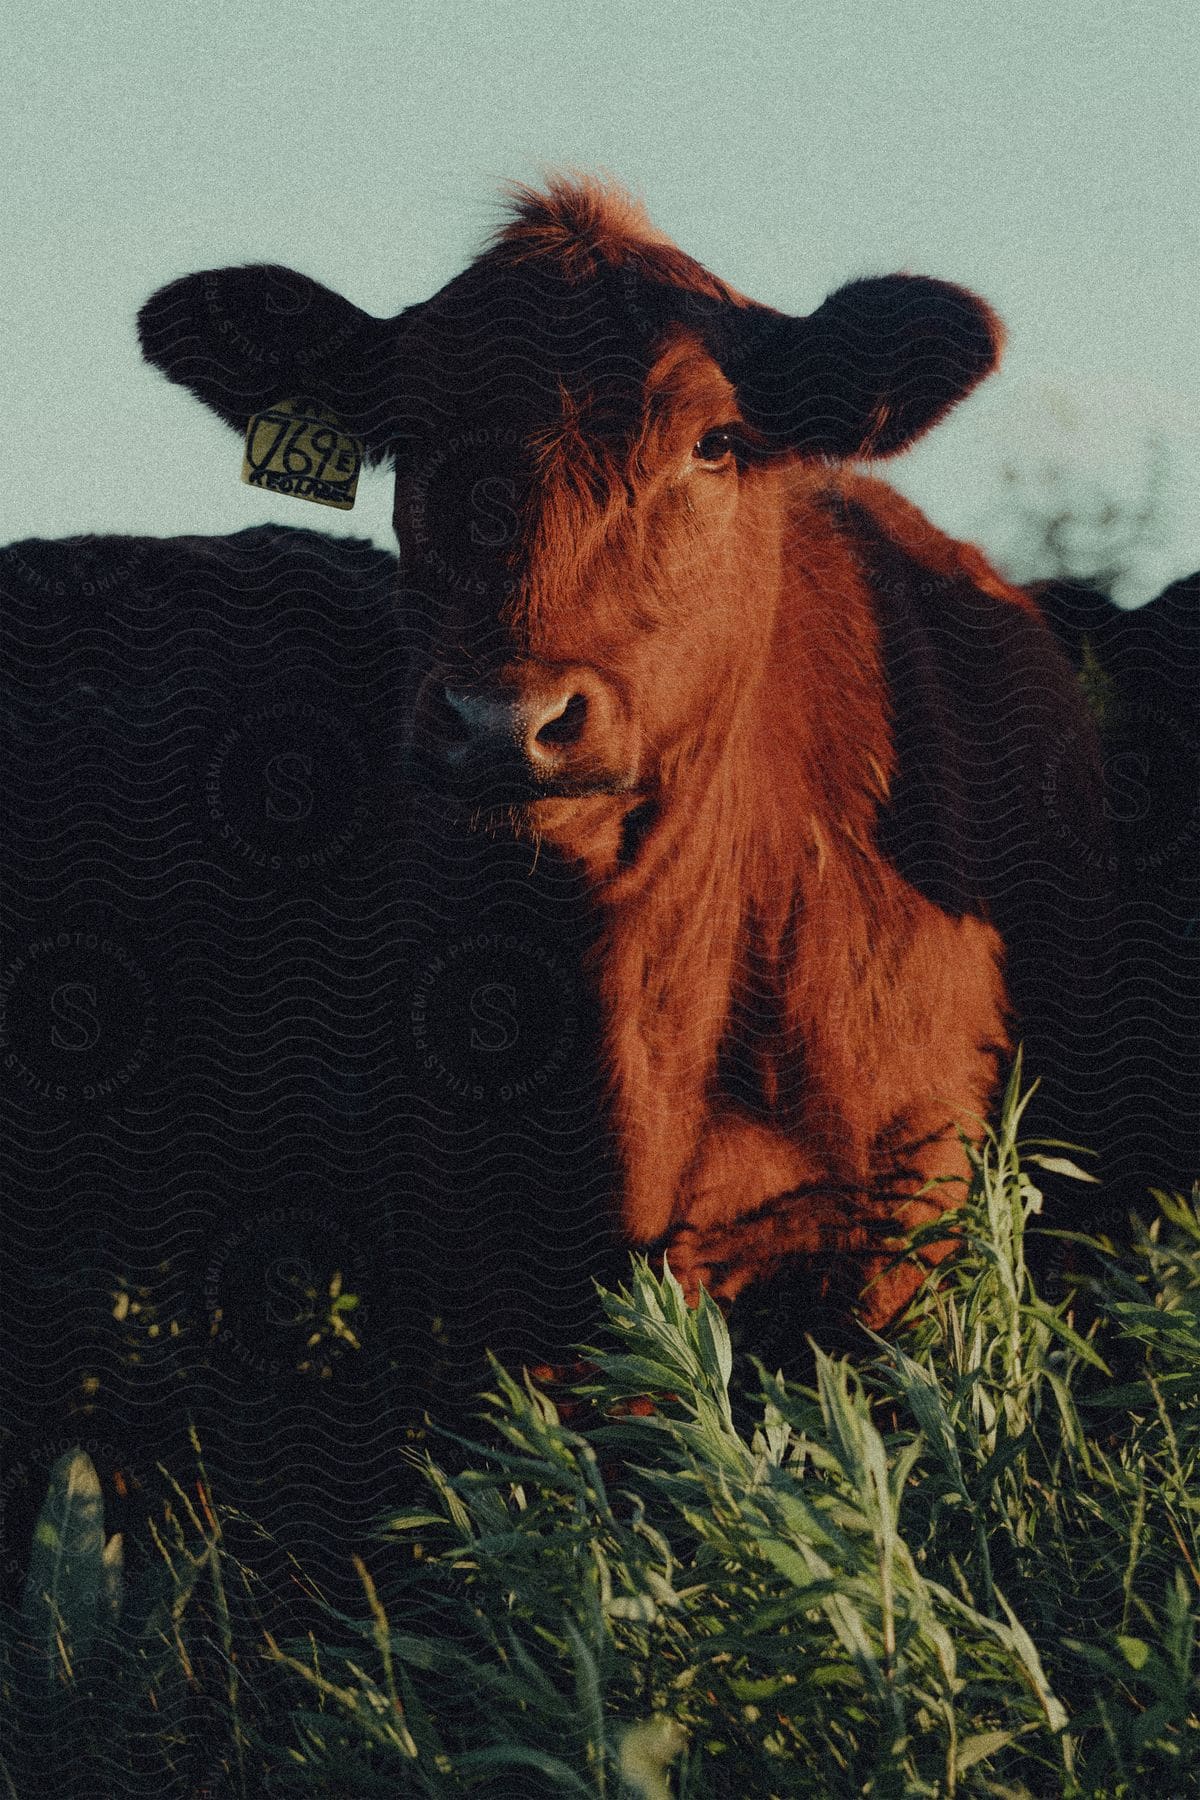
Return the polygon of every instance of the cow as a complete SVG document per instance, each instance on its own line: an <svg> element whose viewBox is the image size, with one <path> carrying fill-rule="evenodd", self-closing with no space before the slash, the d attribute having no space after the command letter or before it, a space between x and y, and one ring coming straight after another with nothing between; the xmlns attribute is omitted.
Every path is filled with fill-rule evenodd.
<svg viewBox="0 0 1200 1800"><path fill-rule="evenodd" d="M879 1328L903 1308L938 1250L897 1262L897 1239L962 1200L968 1161L1020 1033L1047 1081L1080 975L1100 819L1094 734L1071 673L1031 598L857 465L899 455L997 366L1003 328L984 300L951 283L905 274L854 280L805 317L755 304L676 247L619 188L585 178L555 177L540 191L519 187L492 242L434 297L377 319L310 278L271 264L212 270L172 281L138 315L143 355L240 433L279 407L308 408L395 471L394 517L404 590L406 771L437 844L460 832L519 847L582 884L591 921L579 967L593 1006L613 1164L608 1206L620 1242L665 1256L692 1304L707 1289L723 1306L787 1268Z"/></svg>
<svg viewBox="0 0 1200 1800"><path fill-rule="evenodd" d="M86 1444L100 1473L112 1528L160 1494L156 1463L191 1469L188 1421L197 1427L219 1494L251 1511L328 1579L390 1498L429 1333L421 1329L423 1256L399 1080L392 1068L390 988L398 981L408 904L392 878L389 828L398 744L393 693L403 677L394 556L365 542L267 524L222 537L109 535L19 541L0 550L0 709L4 730L3 881L0 885L0 1098L7 1219L25 1271L1 1332L10 1468L0 1581L17 1600L48 1466L75 1441ZM354 1299L357 1342L323 1374L310 1344L334 1280Z"/></svg>
<svg viewBox="0 0 1200 1800"><path fill-rule="evenodd" d="M1076 669L1098 724L1101 748L1102 806L1110 828L1105 864L1109 906L1096 960L1097 994L1088 1019L1094 1056L1113 1100L1089 1132L1109 1189L1126 1204L1144 1209L1148 1183L1185 1190L1200 1172L1200 840L1200 572L1177 579L1154 599L1133 609L1118 608L1104 593L1065 581L1047 582L1034 590L1045 617Z"/></svg>

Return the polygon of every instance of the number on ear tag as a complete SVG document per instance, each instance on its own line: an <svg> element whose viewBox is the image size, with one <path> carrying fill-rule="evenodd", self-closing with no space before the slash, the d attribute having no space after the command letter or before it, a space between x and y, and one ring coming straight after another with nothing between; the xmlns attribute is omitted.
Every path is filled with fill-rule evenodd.
<svg viewBox="0 0 1200 1800"><path fill-rule="evenodd" d="M307 397L283 401L251 417L248 423L241 481L267 491L285 494L345 510L353 506L363 451L360 442L343 432L335 416L313 399Z"/></svg>

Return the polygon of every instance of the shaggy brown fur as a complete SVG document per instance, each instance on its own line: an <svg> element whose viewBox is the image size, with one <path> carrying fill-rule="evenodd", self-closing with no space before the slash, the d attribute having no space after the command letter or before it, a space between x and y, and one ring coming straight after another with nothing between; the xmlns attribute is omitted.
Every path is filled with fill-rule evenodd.
<svg viewBox="0 0 1200 1800"><path fill-rule="evenodd" d="M309 329L351 347L296 370L397 472L396 524L408 588L426 588L410 717L413 752L474 819L507 822L584 870L601 924L589 972L602 1011L604 1060L621 1172L613 1206L628 1243L665 1247L691 1298L702 1282L726 1302L792 1257L817 1258L878 1326L913 1292L919 1268L887 1269L890 1237L961 1198L966 1162L955 1132L987 1112L1010 1039L1003 945L984 880L966 851L929 851L928 819L951 845L979 842L1014 799L988 788L1005 748L977 725L1038 700L1021 782L1030 782L1038 732L1080 731L1068 680L1029 599L883 486L829 464L904 448L993 367L1003 334L986 304L962 290L903 276L851 284L805 321L754 305L672 245L627 196L603 184L558 178L545 193L518 190L511 216L479 259L429 302L378 322L310 282ZM266 391L265 376L208 343L195 276L149 303L141 321L146 352L230 419ZM515 527L499 545L474 529L480 488L504 496ZM225 271L226 290L252 318L255 288L278 272ZM276 387L287 388L287 326L275 309Z"/></svg>

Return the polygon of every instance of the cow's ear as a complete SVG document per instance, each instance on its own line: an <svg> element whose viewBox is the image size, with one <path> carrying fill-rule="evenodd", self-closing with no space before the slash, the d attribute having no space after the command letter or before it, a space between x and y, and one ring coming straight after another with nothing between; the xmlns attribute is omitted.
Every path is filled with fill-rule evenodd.
<svg viewBox="0 0 1200 1800"><path fill-rule="evenodd" d="M797 319L756 307L728 309L718 359L736 386L743 416L772 443L812 456L849 459L885 457L900 452L932 426L997 366L1003 342L1003 325L985 302L964 288L926 278L894 275L857 281L838 290L811 315Z"/></svg>
<svg viewBox="0 0 1200 1800"><path fill-rule="evenodd" d="M138 336L145 359L190 391L234 429L243 432L251 415L282 401L308 394L336 414L342 427L380 453L387 444L378 378L395 338L396 321L375 318L316 281L283 267L257 264L202 272L181 278L155 293L138 314Z"/></svg>

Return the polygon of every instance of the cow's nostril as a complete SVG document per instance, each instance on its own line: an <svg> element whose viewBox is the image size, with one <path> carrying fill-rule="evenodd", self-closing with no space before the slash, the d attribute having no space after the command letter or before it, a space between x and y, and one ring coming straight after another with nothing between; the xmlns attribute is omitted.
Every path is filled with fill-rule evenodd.
<svg viewBox="0 0 1200 1800"><path fill-rule="evenodd" d="M560 712L542 724L535 736L535 743L550 746L569 746L575 744L582 734L587 712L587 701L583 694L576 693L569 698Z"/></svg>

